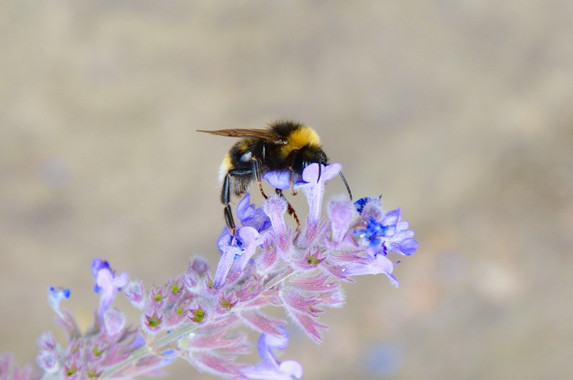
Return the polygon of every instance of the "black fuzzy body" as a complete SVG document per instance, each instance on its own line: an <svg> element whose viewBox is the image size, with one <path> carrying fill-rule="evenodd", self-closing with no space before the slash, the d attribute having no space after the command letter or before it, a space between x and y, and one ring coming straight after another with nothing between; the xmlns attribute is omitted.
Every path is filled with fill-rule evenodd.
<svg viewBox="0 0 573 380"><path fill-rule="evenodd" d="M298 180L302 174L303 169L311 163L319 163L324 165L328 164L328 159L321 146L311 139L306 145L299 142L296 147L289 146L292 136L303 131L302 134L315 133L310 128L293 122L279 122L270 126L269 130L276 136L275 140L259 138L244 138L232 146L229 152L230 166L226 171L231 176L229 185L232 193L237 196L243 195L253 181L260 181L263 175L271 171L291 171L291 178ZM224 186L221 196L223 203L228 203L229 199L227 199Z"/></svg>

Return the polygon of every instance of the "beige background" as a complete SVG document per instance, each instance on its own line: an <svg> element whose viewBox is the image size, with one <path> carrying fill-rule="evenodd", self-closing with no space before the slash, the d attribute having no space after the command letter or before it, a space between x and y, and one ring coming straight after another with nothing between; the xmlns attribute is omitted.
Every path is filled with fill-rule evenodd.
<svg viewBox="0 0 573 380"><path fill-rule="evenodd" d="M472 0L336 1L54 1L6 0L0 7L0 351L13 351L19 364L35 361L35 338L46 329L58 330L44 295L47 285L70 286L73 298L65 303L87 327L97 302L89 269L92 257L108 258L116 268L153 285L183 271L191 254L202 254L216 265L215 239L223 223L216 179L220 160L232 141L195 133L195 129L260 127L274 118L293 118L316 128L332 160L340 162L356 196L383 194L387 209L400 207L416 232L420 250L396 268L401 287L394 290L385 278L363 278L347 288L348 302L344 309L328 311L322 319L332 327L319 347L297 331L283 357L301 361L307 379L540 379L562 379L573 376L572 239L573 219L573 3L567 0L509 1ZM182 362L172 367L169 379L206 378ZM386 363L383 373L373 373L370 362ZM328 188L331 195L345 190L337 180Z"/></svg>

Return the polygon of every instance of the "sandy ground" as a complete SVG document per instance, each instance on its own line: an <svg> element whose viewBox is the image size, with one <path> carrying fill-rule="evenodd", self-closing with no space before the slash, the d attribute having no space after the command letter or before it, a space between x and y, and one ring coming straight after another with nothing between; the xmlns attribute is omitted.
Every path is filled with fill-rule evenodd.
<svg viewBox="0 0 573 380"><path fill-rule="evenodd" d="M217 168L230 140L196 133L195 129L260 127L276 118L292 118L317 129L331 158L341 163L356 196L382 194L387 209L401 207L420 241L419 251L396 267L401 287L395 290L385 278L364 278L347 288L348 303L342 310L329 310L322 320L331 326L321 347L295 331L283 357L301 361L307 379L563 379L573 377L572 237L573 222L573 3L567 0L509 1L276 1L99 1L95 2L7 0L0 3L0 350L13 352L18 363L34 362L37 335L48 329L57 330L44 294L48 284L71 287L72 297L66 304L87 327L97 302L89 269L92 257L108 258L116 268L144 281L146 285L159 284L184 270L191 255L200 254L216 264L215 239L223 223L218 197ZM171 368L169 379L210 379L181 362ZM328 189L333 194L345 191L337 180Z"/></svg>

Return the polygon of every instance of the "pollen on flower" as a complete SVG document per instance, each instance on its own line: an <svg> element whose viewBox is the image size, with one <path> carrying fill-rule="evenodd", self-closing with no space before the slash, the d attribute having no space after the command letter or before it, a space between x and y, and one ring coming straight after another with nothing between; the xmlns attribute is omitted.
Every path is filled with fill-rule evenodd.
<svg viewBox="0 0 573 380"><path fill-rule="evenodd" d="M95 357L99 357L102 353L103 351L99 349L98 345L94 345L93 349L92 350L93 353Z"/></svg>
<svg viewBox="0 0 573 380"><path fill-rule="evenodd" d="M181 293L181 292L183 288L182 286L180 287L177 286L177 284L174 284L171 288L171 290L172 294L176 295Z"/></svg>
<svg viewBox="0 0 573 380"><path fill-rule="evenodd" d="M153 329L159 327L162 321L162 318L154 314L153 316L146 316L147 323L150 328Z"/></svg>
<svg viewBox="0 0 573 380"><path fill-rule="evenodd" d="M67 376L70 377L77 373L77 369L75 364L73 364L68 368L67 366L65 370Z"/></svg>
<svg viewBox="0 0 573 380"><path fill-rule="evenodd" d="M163 296L161 292L157 292L157 293L153 295L153 300L156 302L161 302L163 300Z"/></svg>
<svg viewBox="0 0 573 380"><path fill-rule="evenodd" d="M310 265L316 265L320 264L321 260L320 260L315 256L312 255L307 257L307 263Z"/></svg>
<svg viewBox="0 0 573 380"><path fill-rule="evenodd" d="M198 309L190 309L189 312L189 318L193 321L197 323L198 323L202 322L205 316L205 314L204 309L203 311L199 305L197 308Z"/></svg>
<svg viewBox="0 0 573 380"><path fill-rule="evenodd" d="M87 374L88 378L93 378L95 379L100 378L100 377L103 372L104 371L99 371L95 368L93 368L89 370L88 369Z"/></svg>

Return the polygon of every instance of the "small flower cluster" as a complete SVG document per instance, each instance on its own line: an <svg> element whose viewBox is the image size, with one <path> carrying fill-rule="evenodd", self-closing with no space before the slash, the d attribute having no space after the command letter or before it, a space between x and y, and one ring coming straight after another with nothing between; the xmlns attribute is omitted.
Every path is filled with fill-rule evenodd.
<svg viewBox="0 0 573 380"><path fill-rule="evenodd" d="M209 272L207 263L199 258L192 259L186 271L162 286L156 286L146 292L141 281L129 281L126 273L116 274L106 261L95 259L91 269L97 284L95 290L101 294L93 326L82 335L70 312L60 309L60 301L69 297L69 290L51 287L49 291L49 300L57 315L58 324L67 332L68 345L61 347L50 332L43 334L38 341L40 349L37 361L44 379L127 378L137 375L157 375L167 365L177 358L183 358L198 370L233 379L289 379L302 377L302 367L298 362L289 360L281 362L276 359L273 350L286 348L288 340L286 321L269 317L260 310L266 306L280 307L313 341L320 342L325 325L318 320L327 307L340 307L345 302L341 283L354 281L353 276L384 273L396 287L398 283L392 272L396 263L387 258L390 251L403 256L413 255L418 245L407 223L401 219L400 209L385 213L378 198L363 198L354 203L344 197L336 197L327 204L328 219L320 218L325 183L339 173L341 164L333 164L319 168L317 164L310 164L303 172L302 181L295 186L304 192L310 205L305 225L301 230L293 230L285 220L288 204L282 196L271 196L259 209L251 204L248 193L238 204L236 213L242 224L233 236L226 227L218 238L217 245L221 256L213 277ZM138 328L127 327L125 315L110 306L118 291L122 292L135 308L142 312ZM249 352L250 347L244 326L261 333L257 348L262 361L254 366L239 362L240 356ZM276 188L289 188L289 173L270 173L265 178ZM23 376L12 378L29 378L28 373ZM0 360L0 379L3 374Z"/></svg>

